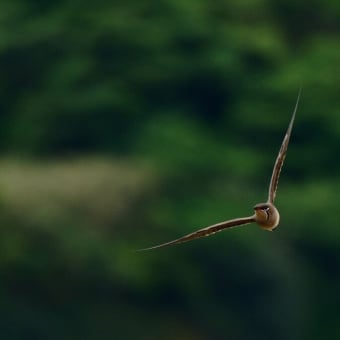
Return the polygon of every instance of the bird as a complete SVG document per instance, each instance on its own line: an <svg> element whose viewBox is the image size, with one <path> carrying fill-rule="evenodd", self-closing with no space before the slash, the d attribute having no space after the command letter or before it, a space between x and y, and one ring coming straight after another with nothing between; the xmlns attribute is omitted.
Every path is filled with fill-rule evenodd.
<svg viewBox="0 0 340 340"><path fill-rule="evenodd" d="M286 157L289 142L301 94L301 89L300 87L293 113L274 165L270 181L267 202L256 204L253 208L254 214L248 217L245 217L228 220L220 223L214 224L196 231L174 240L146 248L140 249L138 251L146 251L191 241L202 237L209 236L226 229L242 226L252 223L256 223L258 226L267 231L272 231L277 228L280 221L280 215L278 210L274 203L276 196L279 178L284 161Z"/></svg>

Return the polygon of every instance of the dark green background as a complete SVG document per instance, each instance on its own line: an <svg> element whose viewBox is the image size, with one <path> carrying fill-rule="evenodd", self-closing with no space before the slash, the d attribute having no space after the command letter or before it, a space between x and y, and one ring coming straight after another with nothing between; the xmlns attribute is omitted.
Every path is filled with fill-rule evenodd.
<svg viewBox="0 0 340 340"><path fill-rule="evenodd" d="M340 210L339 205L340 99L340 2L336 0L315 1L255 0L206 1L200 0L46 1L2 0L0 6L0 298L0 339L340 339ZM287 159L283 169L276 203L281 213L280 228L269 234L254 225L232 230L188 244L137 254L133 250L173 239L198 228L230 218L250 215L254 204L266 200L268 184L275 158L289 121L301 84L302 94Z"/></svg>

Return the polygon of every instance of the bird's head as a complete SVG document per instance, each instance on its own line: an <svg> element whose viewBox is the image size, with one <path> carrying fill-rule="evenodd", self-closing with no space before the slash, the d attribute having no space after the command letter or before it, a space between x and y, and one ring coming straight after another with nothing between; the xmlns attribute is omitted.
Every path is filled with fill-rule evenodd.
<svg viewBox="0 0 340 340"><path fill-rule="evenodd" d="M270 203L266 202L268 203L261 203L257 204L254 206L255 218L256 223L260 225L263 228L270 231L274 230L278 225L279 224L280 216L278 211L274 205Z"/></svg>

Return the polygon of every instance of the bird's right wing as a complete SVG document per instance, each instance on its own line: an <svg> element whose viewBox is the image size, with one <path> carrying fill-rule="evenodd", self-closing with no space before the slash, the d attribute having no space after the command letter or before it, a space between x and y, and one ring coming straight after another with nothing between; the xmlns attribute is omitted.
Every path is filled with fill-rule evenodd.
<svg viewBox="0 0 340 340"><path fill-rule="evenodd" d="M168 242L147 248L141 249L139 251L149 250L158 248L177 244L187 242L199 238L211 235L222 230L255 222L255 216L249 216L251 217L239 218L223 222L206 227L197 231L184 236L178 239Z"/></svg>

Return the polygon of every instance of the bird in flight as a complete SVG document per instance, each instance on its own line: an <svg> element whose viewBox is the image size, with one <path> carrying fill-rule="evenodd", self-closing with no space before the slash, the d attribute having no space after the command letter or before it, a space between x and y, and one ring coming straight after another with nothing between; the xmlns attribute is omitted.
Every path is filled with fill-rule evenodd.
<svg viewBox="0 0 340 340"><path fill-rule="evenodd" d="M286 155L296 113L300 97L301 90L300 88L294 110L287 130L275 162L270 182L267 202L254 205L254 213L252 216L233 219L212 225L201 229L177 239L151 247L140 249L141 251L150 250L167 246L174 245L194 240L195 239L211 235L228 228L236 227L256 222L263 230L272 231L279 225L280 216L278 211L274 204L280 174Z"/></svg>

